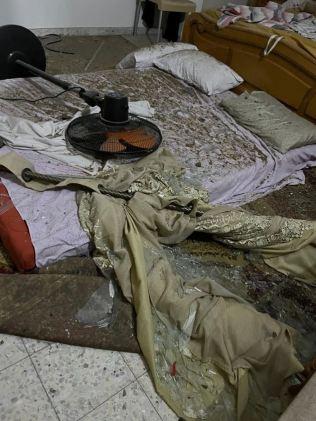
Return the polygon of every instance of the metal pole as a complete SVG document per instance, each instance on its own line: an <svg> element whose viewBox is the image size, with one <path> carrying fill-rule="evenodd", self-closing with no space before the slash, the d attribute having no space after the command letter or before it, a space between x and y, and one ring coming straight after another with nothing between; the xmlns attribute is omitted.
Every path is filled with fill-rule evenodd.
<svg viewBox="0 0 316 421"><path fill-rule="evenodd" d="M103 104L104 98L96 91L91 90L87 90L79 85L67 82L49 74L27 63L20 59L16 59L13 61L11 57L11 59L15 64L27 69L31 73L37 76L39 76L48 81L60 87L66 91L77 89L80 97L90 106L99 106L103 113Z"/></svg>
<svg viewBox="0 0 316 421"><path fill-rule="evenodd" d="M78 85L76 85L59 79L35 67L23 61L23 60L18 59L14 62L18 65L23 67L28 70L35 75L42 77L44 79L49 81L65 90L69 90L74 88L83 89Z"/></svg>
<svg viewBox="0 0 316 421"><path fill-rule="evenodd" d="M140 15L141 7L141 0L137 0L137 3L135 13L134 21L133 32L133 36L137 35L138 28Z"/></svg>
<svg viewBox="0 0 316 421"><path fill-rule="evenodd" d="M160 39L161 30L162 20L163 11L161 10L160 9L159 18L158 30L157 39L157 43L159 43Z"/></svg>

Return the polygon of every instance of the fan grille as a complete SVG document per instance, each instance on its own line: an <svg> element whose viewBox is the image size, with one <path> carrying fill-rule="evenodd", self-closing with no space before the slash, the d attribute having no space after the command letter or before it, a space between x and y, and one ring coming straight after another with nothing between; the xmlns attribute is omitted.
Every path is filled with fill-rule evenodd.
<svg viewBox="0 0 316 421"><path fill-rule="evenodd" d="M120 126L109 126L102 120L99 114L93 114L91 115L77 118L71 122L66 131L66 137L72 146L86 153L91 154L99 158L107 159L112 156L123 157L134 157L146 155L152 152L158 148L162 140L160 131L155 125L148 121L137 117L132 117L128 124Z"/></svg>
<svg viewBox="0 0 316 421"><path fill-rule="evenodd" d="M134 148L138 148L148 150L150 150L155 147L156 143L156 136L154 136L151 130L147 130L146 126L141 128L133 129L125 131L111 131L107 132L106 136L106 140L102 143L100 147L100 151L112 153L122 152L131 147Z"/></svg>

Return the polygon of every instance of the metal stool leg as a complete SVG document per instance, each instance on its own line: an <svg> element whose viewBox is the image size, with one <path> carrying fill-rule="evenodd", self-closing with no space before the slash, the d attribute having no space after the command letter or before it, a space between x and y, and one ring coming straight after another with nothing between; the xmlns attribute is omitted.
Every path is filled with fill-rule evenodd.
<svg viewBox="0 0 316 421"><path fill-rule="evenodd" d="M142 0L137 0L137 5L136 5L134 21L133 32L133 36L137 35L138 26L139 22L141 7Z"/></svg>
<svg viewBox="0 0 316 421"><path fill-rule="evenodd" d="M185 16L183 22L180 24L179 29L179 33L178 35L181 42L182 40L182 38L184 26L185 20L188 14L189 13L185 13Z"/></svg>
<svg viewBox="0 0 316 421"><path fill-rule="evenodd" d="M158 27L157 42L158 44L160 41L161 34L161 30L162 20L163 12L161 9L159 12L159 22Z"/></svg>

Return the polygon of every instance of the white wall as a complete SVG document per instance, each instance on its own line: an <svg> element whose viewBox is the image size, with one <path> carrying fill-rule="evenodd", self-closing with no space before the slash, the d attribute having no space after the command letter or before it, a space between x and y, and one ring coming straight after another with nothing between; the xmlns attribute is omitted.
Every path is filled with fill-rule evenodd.
<svg viewBox="0 0 316 421"><path fill-rule="evenodd" d="M112 28L121 27L131 27L133 24L136 0L0 0L0 25L13 23L25 26L31 29L38 28L62 28L85 27L108 27ZM200 10L202 6L203 0L195 0Z"/></svg>
<svg viewBox="0 0 316 421"><path fill-rule="evenodd" d="M0 21L1 25L10 23L19 24L31 28L52 28L75 27L127 27L132 25L135 7L135 0L1 0Z"/></svg>

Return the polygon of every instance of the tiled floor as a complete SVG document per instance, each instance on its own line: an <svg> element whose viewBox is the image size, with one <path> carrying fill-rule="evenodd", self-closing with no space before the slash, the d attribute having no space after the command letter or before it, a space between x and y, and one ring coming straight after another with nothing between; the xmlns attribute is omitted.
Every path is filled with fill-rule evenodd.
<svg viewBox="0 0 316 421"><path fill-rule="evenodd" d="M24 339L0 334L0 421L48 421L52 420L69 421L81 420L98 421L104 420L111 421L122 420L141 421L178 420L176 416L156 394L142 359L139 355L76 347ZM75 55L65 55L48 51L48 72L53 73L72 73L112 68L124 55L138 47L151 45L145 34L135 37L130 36L86 37L65 37L61 43L54 45L56 49L75 52Z"/></svg>
<svg viewBox="0 0 316 421"><path fill-rule="evenodd" d="M91 72L100 70L113 68L125 55L138 48L149 46L153 37L142 34L135 37L131 35L113 36L76 36L64 37L61 42L48 47L56 50L68 52L73 54L65 54L46 50L47 62L47 72L54 74L76 73ZM57 39L53 37L48 37L42 40L44 45L51 41Z"/></svg>
<svg viewBox="0 0 316 421"><path fill-rule="evenodd" d="M178 419L175 415L159 397L155 392L143 360L139 355L70 346L61 344L43 342L6 335L0 335L0 421L52 421L56 420L65 421L85 420L93 421L110 420L157 421L162 420L173 421Z"/></svg>

